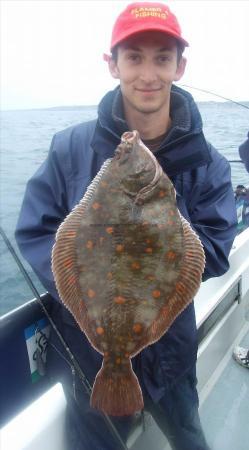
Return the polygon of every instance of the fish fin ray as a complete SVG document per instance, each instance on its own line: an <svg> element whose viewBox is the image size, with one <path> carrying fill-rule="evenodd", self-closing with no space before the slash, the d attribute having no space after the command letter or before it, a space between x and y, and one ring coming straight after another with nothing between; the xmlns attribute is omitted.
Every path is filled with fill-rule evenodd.
<svg viewBox="0 0 249 450"><path fill-rule="evenodd" d="M103 175L106 171L112 159L108 159L103 165L98 173L89 186L83 198L73 209L60 225L57 231L54 245L52 249L52 270L57 290L63 303L72 314L82 330L87 334L91 334L88 332L89 326L89 320L85 303L82 294L79 281L79 274L77 264L76 240L78 231L85 213L93 195L95 189Z"/></svg>
<svg viewBox="0 0 249 450"><path fill-rule="evenodd" d="M113 376L113 373L106 369L105 364L105 360L103 360L103 364L95 379L91 396L91 406L111 416L122 416L131 415L143 408L143 401L142 392L137 378L132 369L131 363L124 374L117 375Z"/></svg>
<svg viewBox="0 0 249 450"><path fill-rule="evenodd" d="M162 336L166 332L177 317L191 302L198 291L199 287L200 287L202 274L205 266L205 256L202 244L199 238L188 222L181 216L184 238L184 244L185 250L180 274L176 283L175 288L171 295L167 305L163 306L160 310L157 318L156 318L148 329L147 335L152 342L159 340Z"/></svg>
<svg viewBox="0 0 249 450"><path fill-rule="evenodd" d="M89 185L85 193L78 206L82 206L81 207L85 209L89 204L91 201L97 186L99 185L101 179L107 170L113 158L109 158L104 162L99 171L93 179Z"/></svg>

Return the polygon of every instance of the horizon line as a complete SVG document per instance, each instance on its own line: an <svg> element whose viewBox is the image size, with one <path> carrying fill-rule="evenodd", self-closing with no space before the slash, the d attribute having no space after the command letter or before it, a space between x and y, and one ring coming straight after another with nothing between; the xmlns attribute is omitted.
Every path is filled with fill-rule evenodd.
<svg viewBox="0 0 249 450"><path fill-rule="evenodd" d="M70 110L93 108L97 108L98 104L94 105L92 104L90 105L71 105L49 106L35 107L13 108L7 108L2 109L0 106L0 112L7 112L24 111L45 110L53 110L72 109ZM194 101L198 104L203 103L234 103L238 105L239 106L243 106L243 102L245 105L249 103L249 100L247 100L235 101L227 99L229 100L196 100Z"/></svg>

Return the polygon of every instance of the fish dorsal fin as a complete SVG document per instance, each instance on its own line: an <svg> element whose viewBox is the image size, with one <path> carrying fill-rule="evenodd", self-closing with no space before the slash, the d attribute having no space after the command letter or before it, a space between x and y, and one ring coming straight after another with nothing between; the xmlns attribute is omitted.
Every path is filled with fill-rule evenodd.
<svg viewBox="0 0 249 450"><path fill-rule="evenodd" d="M56 234L56 240L52 250L52 270L59 295L62 301L71 312L81 328L87 333L87 309L81 291L79 280L79 273L77 263L76 240L78 229L87 208L93 197L95 191L103 175L107 170L112 159L107 159L87 189L79 204L75 206L71 212L60 225Z"/></svg>

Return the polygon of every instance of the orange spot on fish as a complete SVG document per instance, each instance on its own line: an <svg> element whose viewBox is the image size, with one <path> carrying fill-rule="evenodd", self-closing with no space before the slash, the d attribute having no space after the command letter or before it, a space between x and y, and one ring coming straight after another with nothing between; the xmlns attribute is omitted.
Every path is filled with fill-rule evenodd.
<svg viewBox="0 0 249 450"><path fill-rule="evenodd" d="M140 263L136 261L134 261L131 265L132 269L139 270L141 267Z"/></svg>
<svg viewBox="0 0 249 450"><path fill-rule="evenodd" d="M161 291L156 289L156 291L155 289L152 293L152 296L155 298L159 298L161 295Z"/></svg>
<svg viewBox="0 0 249 450"><path fill-rule="evenodd" d="M176 253L170 250L170 251L167 252L165 256L166 258L167 259L172 261L176 259Z"/></svg>
<svg viewBox="0 0 249 450"><path fill-rule="evenodd" d="M103 357L108 357L109 356L109 352L107 351L105 351L103 355L105 356Z"/></svg>
<svg viewBox="0 0 249 450"><path fill-rule="evenodd" d="M125 358L129 358L130 354L129 356L129 353L125 353L124 357L125 355Z"/></svg>
<svg viewBox="0 0 249 450"><path fill-rule="evenodd" d="M123 252L124 250L124 245L123 244L120 244L116 245L116 251L119 252Z"/></svg>
<svg viewBox="0 0 249 450"><path fill-rule="evenodd" d="M86 249L87 247L90 251L93 247L93 241L89 240L88 240L86 244Z"/></svg>
<svg viewBox="0 0 249 450"><path fill-rule="evenodd" d="M108 227L107 226L106 231L108 234L112 234L114 230L113 227Z"/></svg>
<svg viewBox="0 0 249 450"><path fill-rule="evenodd" d="M104 333L104 328L99 326L99 327L96 328L96 331L98 335L103 335Z"/></svg>
<svg viewBox="0 0 249 450"><path fill-rule="evenodd" d="M114 299L115 303L120 304L124 304L126 300L124 297L120 296L118 296L114 297Z"/></svg>
<svg viewBox="0 0 249 450"><path fill-rule="evenodd" d="M151 254L153 253L153 248L151 247L147 247L145 250L146 253Z"/></svg>
<svg viewBox="0 0 249 450"><path fill-rule="evenodd" d="M166 192L162 190L159 192L159 198L162 198L166 196Z"/></svg>
<svg viewBox="0 0 249 450"><path fill-rule="evenodd" d="M101 181L100 184L102 187L106 188L108 185L109 184L105 181Z"/></svg>
<svg viewBox="0 0 249 450"><path fill-rule="evenodd" d="M155 280L155 276L153 275L149 275L145 278L151 281L154 281Z"/></svg>
<svg viewBox="0 0 249 450"><path fill-rule="evenodd" d="M101 204L97 202L94 202L92 206L93 209L96 210L100 209L101 208Z"/></svg>
<svg viewBox="0 0 249 450"><path fill-rule="evenodd" d="M116 359L116 364L119 364L117 365L121 364L121 358L119 357L117 358Z"/></svg>
<svg viewBox="0 0 249 450"><path fill-rule="evenodd" d="M146 239L145 243L146 242L148 244L152 243L151 242L151 239Z"/></svg>
<svg viewBox="0 0 249 450"><path fill-rule="evenodd" d="M87 293L88 297L92 299L93 298L96 296L96 292L92 289L88 289Z"/></svg>
<svg viewBox="0 0 249 450"><path fill-rule="evenodd" d="M133 331L136 333L140 333L142 330L142 325L139 323L135 323L133 326Z"/></svg>
<svg viewBox="0 0 249 450"><path fill-rule="evenodd" d="M168 213L168 215L173 216L175 216L175 212L172 210L171 209Z"/></svg>

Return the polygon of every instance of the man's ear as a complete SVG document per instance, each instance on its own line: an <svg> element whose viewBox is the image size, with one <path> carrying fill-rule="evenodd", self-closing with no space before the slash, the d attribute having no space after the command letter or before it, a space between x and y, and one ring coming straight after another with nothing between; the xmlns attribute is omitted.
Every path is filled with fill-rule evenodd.
<svg viewBox="0 0 249 450"><path fill-rule="evenodd" d="M111 74L113 78L118 79L119 79L119 71L116 61L115 62L113 58L110 58L108 62L109 69L110 73Z"/></svg>
<svg viewBox="0 0 249 450"><path fill-rule="evenodd" d="M184 74L187 61L187 59L186 58L182 56L178 64L176 72L174 79L174 81L179 81L182 77Z"/></svg>

